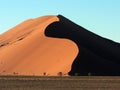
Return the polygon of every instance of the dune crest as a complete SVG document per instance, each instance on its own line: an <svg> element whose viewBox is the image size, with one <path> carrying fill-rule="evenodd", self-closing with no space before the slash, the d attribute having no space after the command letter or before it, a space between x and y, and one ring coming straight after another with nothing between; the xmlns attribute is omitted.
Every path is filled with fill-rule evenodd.
<svg viewBox="0 0 120 90"><path fill-rule="evenodd" d="M46 37L44 34L44 32L47 26L53 22L58 21L60 20L55 16L44 16L34 19L30 19L20 24L6 32L1 35L0 36L0 74L5 75L9 75L7 74L14 75L12 74L25 75L43 75L45 71L46 75L49 75L56 76L58 72L63 72L61 73L66 74L70 71L71 67L72 64L78 53L78 48L76 44L72 41L67 39L63 39Z"/></svg>

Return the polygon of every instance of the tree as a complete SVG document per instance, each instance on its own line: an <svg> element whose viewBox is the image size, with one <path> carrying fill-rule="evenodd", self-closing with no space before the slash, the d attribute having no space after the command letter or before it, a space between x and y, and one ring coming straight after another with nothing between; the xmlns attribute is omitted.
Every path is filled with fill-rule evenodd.
<svg viewBox="0 0 120 90"><path fill-rule="evenodd" d="M62 72L58 72L58 76L62 76L64 74Z"/></svg>
<svg viewBox="0 0 120 90"><path fill-rule="evenodd" d="M89 72L88 75L89 76L91 76L93 74Z"/></svg>
<svg viewBox="0 0 120 90"><path fill-rule="evenodd" d="M46 76L46 72L44 72L43 75Z"/></svg>

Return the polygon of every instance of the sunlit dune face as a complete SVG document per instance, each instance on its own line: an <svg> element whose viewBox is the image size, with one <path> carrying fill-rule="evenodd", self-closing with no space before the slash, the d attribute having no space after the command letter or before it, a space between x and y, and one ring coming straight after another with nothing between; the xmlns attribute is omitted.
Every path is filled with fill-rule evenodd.
<svg viewBox="0 0 120 90"><path fill-rule="evenodd" d="M0 74L7 74L30 75L43 75L45 72L47 76L48 75L56 76L58 73L59 72L63 72L61 73L66 74L70 71L71 67L72 64L78 53L78 48L76 44L72 41L67 39L54 38L46 37L44 34L45 28L51 23L60 20L55 16L45 16L39 18L28 20L19 25L5 33L0 36Z"/></svg>

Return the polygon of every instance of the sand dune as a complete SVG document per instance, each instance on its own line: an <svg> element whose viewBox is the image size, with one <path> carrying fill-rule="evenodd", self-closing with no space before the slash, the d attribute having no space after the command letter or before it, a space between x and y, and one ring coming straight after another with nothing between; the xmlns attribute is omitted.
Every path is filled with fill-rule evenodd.
<svg viewBox="0 0 120 90"><path fill-rule="evenodd" d="M7 74L14 75L12 74L25 75L43 75L43 74L45 71L47 75L57 75L58 72L63 72L63 74L67 74L70 71L73 61L77 55L78 53L78 48L76 44L72 41L67 39L61 39L46 37L44 34L45 28L51 23L60 20L55 16L45 16L34 19L30 19L20 24L4 33L0 35L0 74L5 75L9 75Z"/></svg>
<svg viewBox="0 0 120 90"><path fill-rule="evenodd" d="M61 15L57 15L59 16L45 16L25 21L15 27L0 35L0 74L3 75L11 75L15 74L22 75L42 75L45 73L50 76L55 76L60 72L61 72L65 75L87 75L90 73L91 75L102 76L119 76L120 74L120 43L115 42L106 38L100 36L78 25Z"/></svg>
<svg viewBox="0 0 120 90"><path fill-rule="evenodd" d="M59 18L59 22L54 22L47 27L45 31L45 35L49 37L60 38L64 38L69 39L73 41L77 44L79 51L79 52L73 63L71 67L72 67L69 73L69 75L87 75L90 73L91 75L100 76L120 76L120 43L115 42L104 37L98 35L86 29L79 25L78 25L70 20L61 15L56 16Z"/></svg>

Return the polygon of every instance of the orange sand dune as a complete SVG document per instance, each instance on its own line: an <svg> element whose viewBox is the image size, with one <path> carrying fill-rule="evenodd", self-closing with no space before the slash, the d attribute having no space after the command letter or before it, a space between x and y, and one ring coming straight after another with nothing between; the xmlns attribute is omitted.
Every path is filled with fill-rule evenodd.
<svg viewBox="0 0 120 90"><path fill-rule="evenodd" d="M78 49L76 44L73 42L67 39L50 38L45 36L44 33L45 28L51 23L60 20L55 16L45 16L38 18L34 19L30 19L20 24L6 32L0 35L0 74L5 75L9 75L7 74L14 75L12 74L25 75L43 75L43 74L45 71L47 75L57 75L58 72L62 72L65 74L67 74L70 70L73 62L78 53Z"/></svg>

